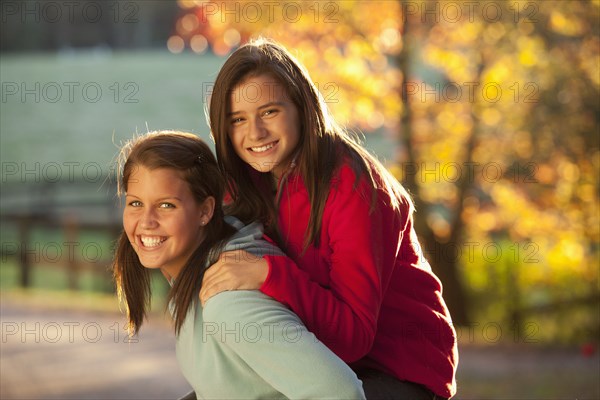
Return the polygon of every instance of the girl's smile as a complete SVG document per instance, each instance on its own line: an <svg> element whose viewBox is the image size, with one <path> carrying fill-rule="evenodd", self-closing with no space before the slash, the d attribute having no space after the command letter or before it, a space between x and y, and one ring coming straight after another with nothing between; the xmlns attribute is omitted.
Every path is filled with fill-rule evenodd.
<svg viewBox="0 0 600 400"><path fill-rule="evenodd" d="M145 248L155 248L159 246L165 241L168 239L165 237L156 237L141 235L137 236L139 237L141 242L141 246Z"/></svg>
<svg viewBox="0 0 600 400"><path fill-rule="evenodd" d="M279 142L280 141L275 141L259 147L250 147L249 150L257 155L265 155L270 154L269 151L275 149L275 148Z"/></svg>

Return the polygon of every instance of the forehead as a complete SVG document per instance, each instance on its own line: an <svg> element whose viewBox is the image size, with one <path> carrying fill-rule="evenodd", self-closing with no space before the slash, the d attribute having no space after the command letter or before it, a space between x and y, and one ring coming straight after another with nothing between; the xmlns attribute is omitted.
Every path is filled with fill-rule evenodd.
<svg viewBox="0 0 600 400"><path fill-rule="evenodd" d="M180 192L189 190L188 184L182 177L180 172L172 168L149 168L143 165L134 165L128 179L128 191L134 190L142 186L146 186L154 188L157 190Z"/></svg>
<svg viewBox="0 0 600 400"><path fill-rule="evenodd" d="M287 97L287 92L285 87L275 78L267 74L263 74L256 76L250 76L244 79L238 84L233 89L230 96L230 100L232 104L243 103L263 103L275 101L280 101Z"/></svg>

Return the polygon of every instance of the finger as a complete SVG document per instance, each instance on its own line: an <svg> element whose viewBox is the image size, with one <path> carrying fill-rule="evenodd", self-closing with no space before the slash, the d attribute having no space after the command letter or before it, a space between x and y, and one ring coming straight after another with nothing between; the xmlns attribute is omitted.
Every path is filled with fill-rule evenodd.
<svg viewBox="0 0 600 400"><path fill-rule="evenodd" d="M222 264L221 260L219 258L215 263L209 266L204 273L204 278L202 279L206 279L207 276L208 277L212 276L218 272Z"/></svg>
<svg viewBox="0 0 600 400"><path fill-rule="evenodd" d="M200 291L200 300L203 307L209 299L214 296L220 293L228 290L225 282L221 281L206 287L206 288Z"/></svg>
<svg viewBox="0 0 600 400"><path fill-rule="evenodd" d="M206 274L204 275L199 294L200 299L202 305L206 301L207 297L206 295L208 291L212 284L212 278Z"/></svg>
<svg viewBox="0 0 600 400"><path fill-rule="evenodd" d="M225 267L224 263L218 261L206 270L202 279L201 293L212 286L216 282L222 279L221 277L224 273L224 267Z"/></svg>
<svg viewBox="0 0 600 400"><path fill-rule="evenodd" d="M203 287L208 284L213 280L216 275L218 275L218 271L208 269L210 270L205 271L204 275L202 278L202 287Z"/></svg>
<svg viewBox="0 0 600 400"><path fill-rule="evenodd" d="M200 296L200 301L202 305L203 306L204 306L206 302L212 295L211 296L212 290L211 291L209 287L204 287L201 289Z"/></svg>
<svg viewBox="0 0 600 400"><path fill-rule="evenodd" d="M207 295L206 290L205 292L201 292L200 297L200 302L203 308L205 306L206 302L210 297Z"/></svg>
<svg viewBox="0 0 600 400"><path fill-rule="evenodd" d="M203 281L199 294L200 296L201 303L204 304L208 298L208 294L212 292L212 288L214 284L214 279L208 279Z"/></svg>
<svg viewBox="0 0 600 400"><path fill-rule="evenodd" d="M219 265L216 264L210 267L205 273L200 291L201 304L205 303L208 299L221 291L225 290L229 285L228 279L227 268L223 265L219 263Z"/></svg>

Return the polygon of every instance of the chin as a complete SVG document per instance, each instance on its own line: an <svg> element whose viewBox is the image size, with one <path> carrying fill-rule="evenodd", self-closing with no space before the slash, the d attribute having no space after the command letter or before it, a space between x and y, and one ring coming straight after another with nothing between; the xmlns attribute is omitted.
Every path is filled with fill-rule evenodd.
<svg viewBox="0 0 600 400"><path fill-rule="evenodd" d="M149 269L160 269L161 267L157 265L147 264L142 263L142 266L143 264L144 268Z"/></svg>
<svg viewBox="0 0 600 400"><path fill-rule="evenodd" d="M162 265L156 261L146 260L140 258L140 261L143 267L147 269L157 269L161 268Z"/></svg>
<svg viewBox="0 0 600 400"><path fill-rule="evenodd" d="M251 164L252 168L259 172L264 173L268 173L272 172L272 167L262 167L258 165L257 166L255 162L255 164Z"/></svg>

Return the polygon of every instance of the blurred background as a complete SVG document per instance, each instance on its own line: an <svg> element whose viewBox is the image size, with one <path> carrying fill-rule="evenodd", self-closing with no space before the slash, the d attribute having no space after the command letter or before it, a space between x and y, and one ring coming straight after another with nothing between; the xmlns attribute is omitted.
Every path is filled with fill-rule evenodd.
<svg viewBox="0 0 600 400"><path fill-rule="evenodd" d="M128 339L113 287L110 266L114 242L120 231L120 203L115 193L114 158L122 141L147 130L175 129L193 132L210 142L204 107L219 69L230 52L254 37L270 37L285 45L304 63L338 121L357 134L413 195L417 208L416 221L423 250L444 285L444 295L452 313L459 341L458 399L600 399L599 179L600 153L600 1L220 1L38 1L2 1L0 37L1 278L1 399L80 398L177 398L189 390L175 363L173 330L164 315L166 285L161 276L155 276L153 311L139 337Z"/></svg>

